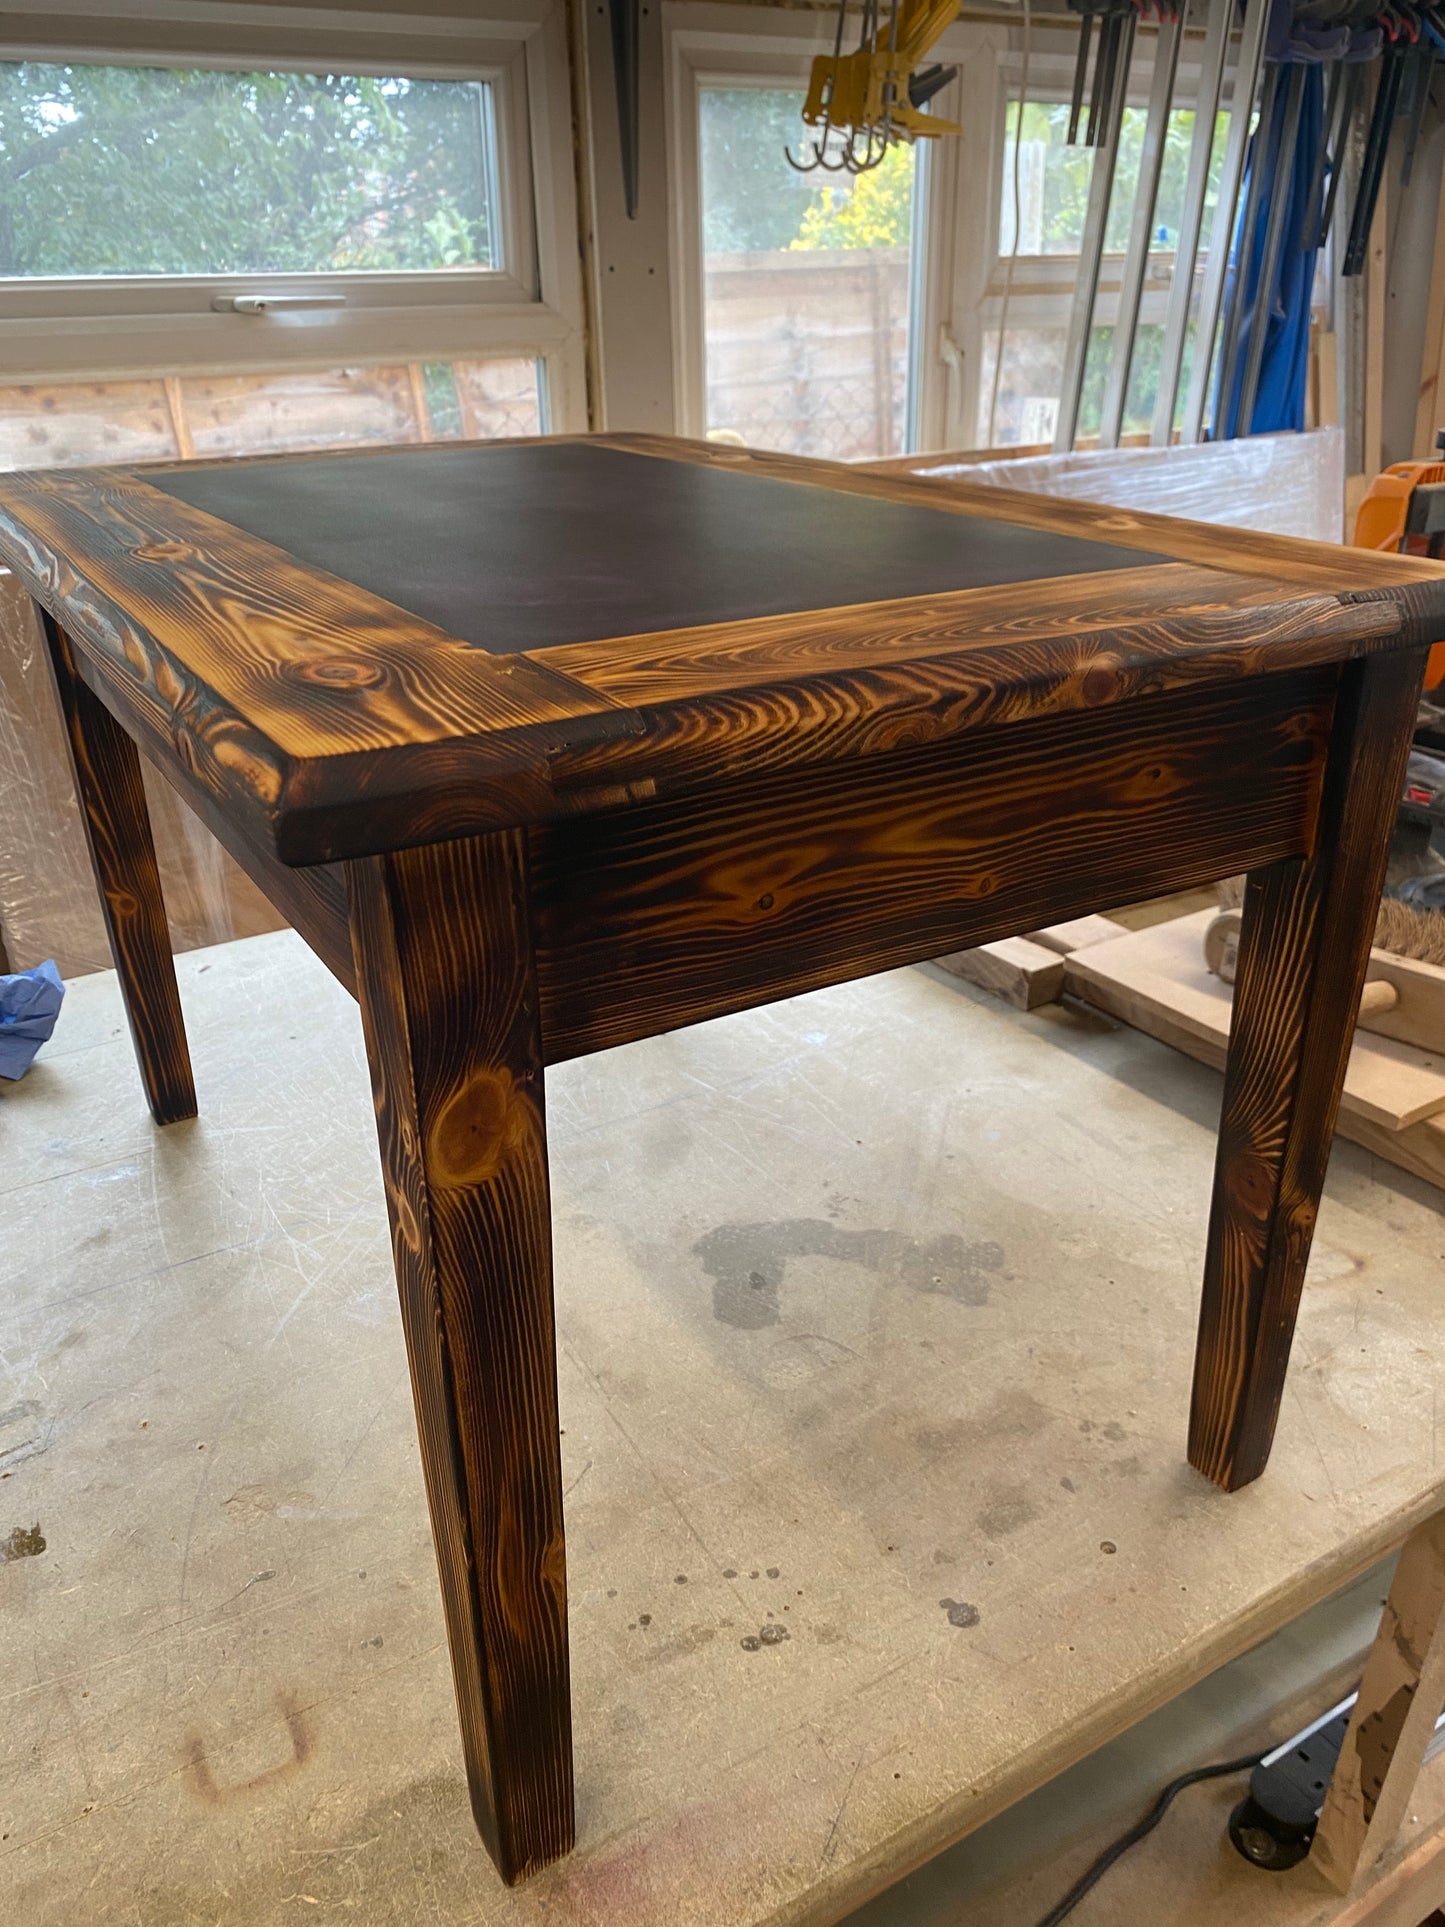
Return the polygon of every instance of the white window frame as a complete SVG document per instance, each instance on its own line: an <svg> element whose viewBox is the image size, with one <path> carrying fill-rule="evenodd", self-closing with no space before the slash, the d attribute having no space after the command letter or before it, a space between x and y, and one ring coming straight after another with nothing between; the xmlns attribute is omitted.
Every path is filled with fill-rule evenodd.
<svg viewBox="0 0 1445 1927"><path fill-rule="evenodd" d="M1000 253L1000 218L1005 182L1004 132L1008 98L1017 94L1022 71L1021 28L1008 23L956 23L929 55L959 70L937 101L938 113L963 125L963 134L928 142L915 235L909 430L911 444L921 450L976 448L984 367L1002 317L1007 258ZM663 8L670 193L675 406L679 433L704 434L706 403L698 95L702 85L801 83L815 54L832 50L832 16L752 7L743 21L736 6L671 2ZM1014 263L1008 327L1068 327L1076 257L1020 255ZM1072 87L1077 33L1036 21L1030 57L1029 99L1067 99ZM1152 254L1140 314L1140 324L1163 321L1173 257ZM1113 324L1124 257L1105 256L1094 325ZM1139 36L1126 104L1147 106L1152 66L1152 35ZM1189 107L1198 83L1197 41L1181 52L1175 107Z"/></svg>
<svg viewBox="0 0 1445 1927"><path fill-rule="evenodd" d="M456 53L448 58L446 21L420 36L398 16L398 54L378 56L374 31L360 56L356 28L327 26L325 54L299 57L280 40L273 56L210 50L206 37L221 9L211 0L181 0L171 18L176 43L164 53L98 42L83 58L98 65L192 66L239 71L348 72L490 82L497 154L502 266L498 270L0 279L0 381L92 380L508 357L536 358L546 425L555 430L586 428L585 369L565 13L562 0L505 0L508 18L455 20ZM257 315L215 311L215 298L258 292L342 295L344 306ZM0 10L0 60L80 62L73 45L47 49L6 40Z"/></svg>
<svg viewBox="0 0 1445 1927"><path fill-rule="evenodd" d="M946 285L935 285L942 316L939 340L950 371L932 417L939 448L968 450L981 446L983 364L996 343L1003 312L1008 257L1001 252L1001 211L1007 189L1005 135L1008 100L1018 96L1022 74L1021 32L991 28L978 37L942 110L966 126L941 197L951 201L945 218L958 236ZM1015 259L1007 315L1008 329L1068 327L1078 257L1064 254L1021 255ZM1077 47L1077 34L1036 24L1029 64L1029 101L1067 101L1071 93ZM1174 256L1151 251L1138 324L1163 323ZM1108 253L1102 261L1093 327L1112 326L1116 318L1124 255ZM1152 76L1153 35L1136 39L1126 99L1128 107L1146 108ZM1200 74L1197 39L1188 39L1181 50L1172 109L1188 110L1196 101ZM964 58L957 28L940 45L938 57L949 62ZM966 194L965 181L986 181L986 200ZM1195 280L1204 274L1202 253Z"/></svg>
<svg viewBox="0 0 1445 1927"><path fill-rule="evenodd" d="M700 148L700 92L707 86L806 87L812 57L832 50L835 16L749 7L743 19L737 6L670 1L663 9L673 310L674 407L678 434L700 436L706 433L706 370ZM920 288L919 259L930 255L933 194L920 173L924 217L914 222L914 287ZM918 312L910 312L910 367L921 379L929 334L927 290ZM905 436L911 444L923 434L912 406Z"/></svg>

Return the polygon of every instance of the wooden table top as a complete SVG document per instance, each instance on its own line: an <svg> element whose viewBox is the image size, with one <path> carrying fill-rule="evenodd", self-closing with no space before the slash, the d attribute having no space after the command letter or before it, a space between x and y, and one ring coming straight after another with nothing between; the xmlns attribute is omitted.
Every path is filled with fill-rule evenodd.
<svg viewBox="0 0 1445 1927"><path fill-rule="evenodd" d="M1165 689L1301 667L1445 638L1445 566L959 483L940 483L702 443L617 435L13 475L0 478L0 554L71 634L85 675L152 749L173 757L252 840L290 864L314 863L572 814L807 761L848 757L1056 710L1093 708Z"/></svg>

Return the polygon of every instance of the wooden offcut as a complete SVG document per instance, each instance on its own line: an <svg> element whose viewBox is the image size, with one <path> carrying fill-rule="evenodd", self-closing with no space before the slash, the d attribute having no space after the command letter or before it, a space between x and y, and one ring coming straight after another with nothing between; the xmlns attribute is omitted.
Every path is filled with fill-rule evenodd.
<svg viewBox="0 0 1445 1927"><path fill-rule="evenodd" d="M1105 917L1091 914L1047 926L1041 930L941 956L933 960L942 969L987 991L1016 1008L1032 1010L1056 1001L1065 987L1061 958L1075 950L1119 936L1120 927Z"/></svg>
<svg viewBox="0 0 1445 1927"><path fill-rule="evenodd" d="M1066 955L1113 939L1119 935L1121 926L1108 917L1092 914L1051 925L1030 934L1032 941L1060 955Z"/></svg>
<svg viewBox="0 0 1445 1927"><path fill-rule="evenodd" d="M1215 913L1206 910L1137 932L1121 932L1113 941L1070 956L1066 961L1066 986L1071 992L1142 1029L1149 1029L1156 1013L1166 1014L1174 1027L1214 1046L1218 1062L1229 1043L1233 997L1230 987L1211 974L1205 961L1201 940ZM1356 1034L1343 1087L1342 1112L1396 1133L1445 1111L1445 1059L1388 1038ZM1374 972L1391 972L1391 964L1379 965L1373 952L1367 968Z"/></svg>
<svg viewBox="0 0 1445 1927"><path fill-rule="evenodd" d="M1370 1869L1397 1832L1445 1698L1445 1512L1420 1525L1405 1542L1320 1817L1311 1850L1311 1862L1342 1892Z"/></svg>
<svg viewBox="0 0 1445 1927"><path fill-rule="evenodd" d="M1016 1008L1028 1010L1056 1001L1063 987L1063 965L1059 954L1028 938L1016 937L953 953L935 959L939 966L953 975L986 990Z"/></svg>
<svg viewBox="0 0 1445 1927"><path fill-rule="evenodd" d="M1229 1045L1232 993L1204 964L1201 937L1214 913L1205 911L1136 932L1122 933L1114 942L1066 960L1066 992L1216 1068L1224 1068ZM1445 1186L1445 1105L1431 1108L1437 1072L1421 1052L1364 1038L1356 1032L1338 1120L1341 1134L1434 1184ZM1417 1122L1403 1123L1409 1096L1427 1107ZM1367 1097L1383 1108L1383 1116L1372 1116ZM1409 1079L1408 1090L1402 1090L1400 1075ZM1357 1067L1368 1066L1357 1084ZM1369 968L1379 967L1377 951Z"/></svg>

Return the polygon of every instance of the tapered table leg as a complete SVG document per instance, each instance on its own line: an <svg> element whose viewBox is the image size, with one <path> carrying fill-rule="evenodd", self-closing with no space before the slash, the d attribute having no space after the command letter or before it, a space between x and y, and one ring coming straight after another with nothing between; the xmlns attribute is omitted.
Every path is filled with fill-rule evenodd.
<svg viewBox="0 0 1445 1927"><path fill-rule="evenodd" d="M1368 960L1423 670L1422 657L1394 654L1350 664L1343 673L1323 785L1316 849L1308 858L1288 859L1250 876L1246 890L1195 1368L1189 1443L1190 1463L1230 1491L1258 1478L1268 1459L1280 1405L1291 1340Z"/></svg>
<svg viewBox="0 0 1445 1927"><path fill-rule="evenodd" d="M161 1125L196 1116L197 1104L161 886L136 745L79 676L68 638L43 609L40 613L49 651L102 909L144 1087L153 1117Z"/></svg>
<svg viewBox="0 0 1445 1927"><path fill-rule="evenodd" d="M348 864L353 943L393 1233L394 1252L474 1815L503 1876L512 1882L570 1850L574 1827L565 1575L552 1287L549 1194L538 1017L526 904L525 845L520 832L507 832Z"/></svg>

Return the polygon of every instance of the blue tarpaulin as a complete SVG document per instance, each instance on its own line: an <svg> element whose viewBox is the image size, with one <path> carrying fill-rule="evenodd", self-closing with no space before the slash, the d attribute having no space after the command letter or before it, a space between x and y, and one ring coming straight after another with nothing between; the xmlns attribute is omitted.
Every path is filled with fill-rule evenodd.
<svg viewBox="0 0 1445 1927"><path fill-rule="evenodd" d="M1323 75L1319 65L1310 65L1304 75L1297 140L1293 154L1280 156L1285 116L1274 115L1263 158L1260 154L1260 129L1252 137L1248 169L1264 166L1264 187L1248 259L1243 264L1244 308L1241 327L1241 346L1228 397L1216 396L1214 439L1233 438L1239 431L1239 405L1246 357L1243 349L1250 339L1256 308L1262 305L1266 318L1266 335L1257 395L1249 434L1304 429L1308 367L1311 294L1318 250L1301 246L1307 220L1312 222L1318 210L1309 205L1313 158L1323 137ZM1277 192L1288 193L1289 199L1275 286L1260 293L1259 284L1271 205ZM1226 312L1242 265L1235 259ZM1248 198L1248 180L1241 201L1240 228Z"/></svg>
<svg viewBox="0 0 1445 1927"><path fill-rule="evenodd" d="M0 975L0 1077L13 1081L25 1075L40 1047L51 1037L66 992L55 962L47 961L32 969L12 975Z"/></svg>

